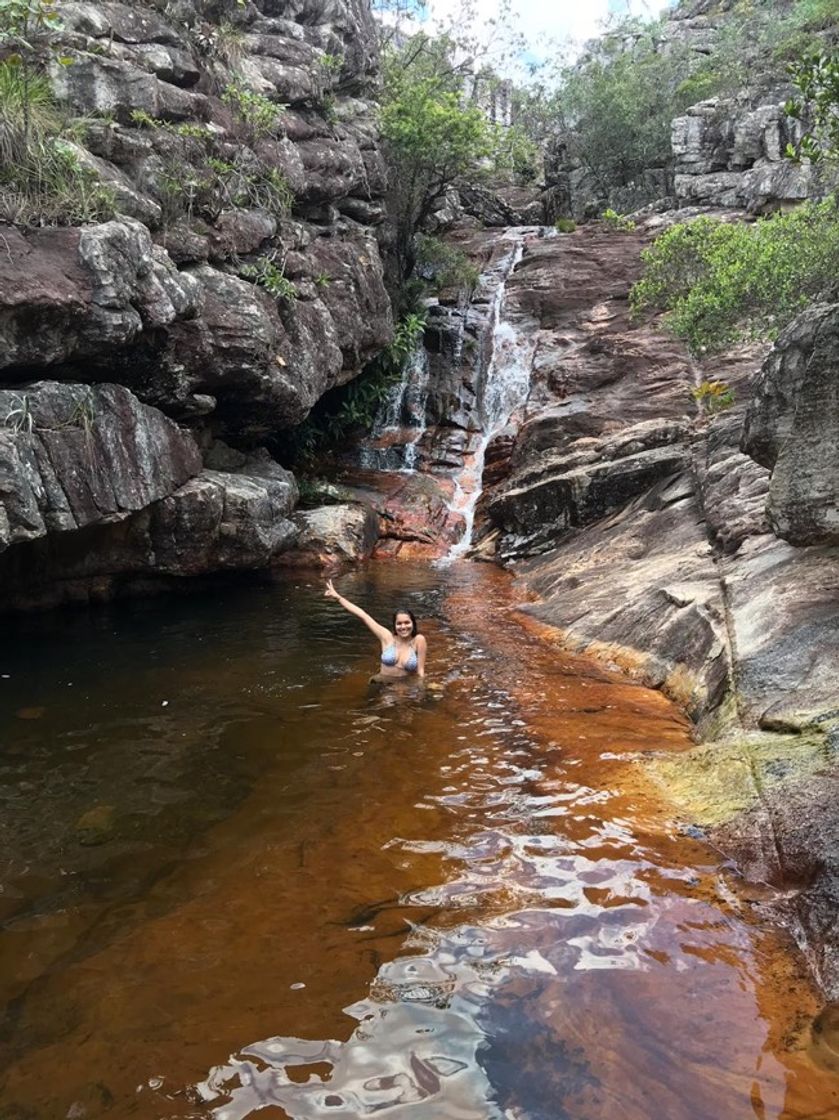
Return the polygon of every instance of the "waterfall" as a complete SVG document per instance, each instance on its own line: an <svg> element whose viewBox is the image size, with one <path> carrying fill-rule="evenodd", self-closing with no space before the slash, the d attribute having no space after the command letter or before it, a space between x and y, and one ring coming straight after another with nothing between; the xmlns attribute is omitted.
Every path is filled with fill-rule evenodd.
<svg viewBox="0 0 839 1120"><path fill-rule="evenodd" d="M452 547L444 560L448 562L464 555L471 548L476 507L482 490L482 480L486 450L492 438L503 429L518 408L524 405L528 396L535 339L520 332L504 315L507 280L522 259L525 237L532 229L513 229L508 232L516 239L513 249L495 268L502 273L493 297L491 314L492 328L491 358L478 383L478 412L480 423L480 437L474 450L455 479L455 491L449 507L464 518L464 532L459 542Z"/></svg>
<svg viewBox="0 0 839 1120"><path fill-rule="evenodd" d="M426 429L426 409L429 392L429 361L428 354L420 339L404 364L400 380L393 385L377 412L371 435L374 440L381 441L380 446L367 446L360 450L361 465L367 469L410 471L416 470L419 442Z"/></svg>

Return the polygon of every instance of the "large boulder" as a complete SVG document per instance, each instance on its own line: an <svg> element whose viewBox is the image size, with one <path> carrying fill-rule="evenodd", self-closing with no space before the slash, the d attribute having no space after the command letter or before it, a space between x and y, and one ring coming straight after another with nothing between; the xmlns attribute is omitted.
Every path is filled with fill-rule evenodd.
<svg viewBox="0 0 839 1120"><path fill-rule="evenodd" d="M50 534L6 550L0 558L0 610L46 607L66 602L105 600L121 595L183 587L184 578L213 577L220 573L269 570L296 540L299 530L290 517L298 496L294 478L264 453L249 457L227 457L224 470L204 469L167 495L135 513L106 517L77 533Z"/></svg>
<svg viewBox="0 0 839 1120"><path fill-rule="evenodd" d="M365 503L352 502L325 506L298 513L295 519L299 533L295 549L282 559L286 565L298 567L330 567L343 563L368 559L372 553L378 537L378 516L373 508Z"/></svg>

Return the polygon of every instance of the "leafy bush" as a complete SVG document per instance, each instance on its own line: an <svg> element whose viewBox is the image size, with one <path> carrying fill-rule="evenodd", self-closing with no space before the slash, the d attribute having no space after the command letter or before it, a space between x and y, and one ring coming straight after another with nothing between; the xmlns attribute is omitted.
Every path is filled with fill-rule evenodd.
<svg viewBox="0 0 839 1120"><path fill-rule="evenodd" d="M563 234L576 232L577 227L576 222L572 219L564 217L559 217L554 224L556 231Z"/></svg>
<svg viewBox="0 0 839 1120"><path fill-rule="evenodd" d="M634 314L652 310L667 310L669 326L696 352L718 350L740 338L774 338L800 311L816 298L834 296L839 274L839 206L834 198L821 203L808 203L791 212L762 219L751 225L727 223L704 217L672 227L642 254L646 272L630 293Z"/></svg>
<svg viewBox="0 0 839 1120"><path fill-rule="evenodd" d="M607 209L602 213L602 218L607 228L615 232L631 232L635 230L635 224L633 220L627 216L618 213L612 209Z"/></svg>
<svg viewBox="0 0 839 1120"><path fill-rule="evenodd" d="M277 265L275 260L271 257L261 257L252 265L248 265L241 270L243 274L265 289L269 294L278 299L291 302L297 299L298 293L296 286L284 274L283 268Z"/></svg>
<svg viewBox="0 0 839 1120"><path fill-rule="evenodd" d="M320 68L324 76L331 78L337 77L342 71L344 64L344 57L326 52L317 60Z"/></svg>
<svg viewBox="0 0 839 1120"><path fill-rule="evenodd" d="M255 140L264 137L273 135L277 129L281 113L285 110L286 106L273 102L266 97L241 85L235 81L226 86L222 93L222 101L235 110L246 125L251 138Z"/></svg>
<svg viewBox="0 0 839 1120"><path fill-rule="evenodd" d="M277 452L288 463L310 463L321 450L345 438L355 429L372 427L378 410L394 383L401 377L406 361L419 343L425 326L425 314L407 314L397 324L391 344L369 363L359 376L345 385L331 391L318 401L309 417L288 435L286 446Z"/></svg>
<svg viewBox="0 0 839 1120"><path fill-rule="evenodd" d="M803 118L812 123L812 130L804 133L797 150L789 144L786 154L790 157L797 159L803 156L814 162L818 162L825 156L836 158L839 154L839 65L839 55L816 54L807 58L799 60L790 65L789 72L803 100L791 99L785 106L786 113L795 118Z"/></svg>
<svg viewBox="0 0 839 1120"><path fill-rule="evenodd" d="M430 282L437 291L454 288L463 290L469 295L474 289L479 279L479 271L476 267L460 249L437 238L422 234L417 237L416 273L421 277Z"/></svg>
<svg viewBox="0 0 839 1120"><path fill-rule="evenodd" d="M711 415L730 407L734 402L734 390L724 382L719 380L708 381L704 381L692 391L691 395L705 414Z"/></svg>

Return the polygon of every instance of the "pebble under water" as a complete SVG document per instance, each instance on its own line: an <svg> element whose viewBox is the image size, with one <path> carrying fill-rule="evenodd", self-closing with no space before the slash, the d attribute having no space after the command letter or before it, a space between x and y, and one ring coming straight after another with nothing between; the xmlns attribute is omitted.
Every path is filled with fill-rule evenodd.
<svg viewBox="0 0 839 1120"><path fill-rule="evenodd" d="M642 765L649 752L685 751L691 744L688 722L665 698L564 654L515 613L507 576L486 566L458 562L447 569L375 563L338 580L340 590L385 622L396 605L416 610L428 638L430 691L369 689L377 645L359 622L322 597L322 583L302 578L178 600L163 599L11 620L0 659L0 1116L5 1120L382 1117L409 1120L813 1120L839 1116L839 1078L811 1041L810 1024L821 1007L789 939L763 922L723 859L695 830L678 823Z"/></svg>

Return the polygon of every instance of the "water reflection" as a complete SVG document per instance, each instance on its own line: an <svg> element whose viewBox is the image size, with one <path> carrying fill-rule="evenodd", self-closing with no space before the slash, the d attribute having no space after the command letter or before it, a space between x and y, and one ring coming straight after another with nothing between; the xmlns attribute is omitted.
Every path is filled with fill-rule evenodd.
<svg viewBox="0 0 839 1120"><path fill-rule="evenodd" d="M20 644L30 706L44 705L43 717L6 723L5 805L21 827L8 851L17 891L2 933L0 976L10 994L1 1035L2 1105L14 1117L247 1117L271 1106L276 1115L602 1120L814 1117L837 1103L835 1074L813 1064L800 1039L815 1002L781 941L764 933L721 878L717 854L673 828L645 779L638 752L686 747L685 721L660 697L610 679L545 649L505 613L505 589L497 573L470 566L441 573L404 568L356 573L342 590L383 613L398 596L425 618L440 696L368 695L366 683L375 654L354 622L328 608L317 585L261 590L226 603L117 611L109 624L72 637L80 654L69 691L60 642L36 669L37 635ZM85 846L75 829L81 819L99 842ZM49 813L35 811L50 789ZM110 657L107 691L99 674Z"/></svg>

